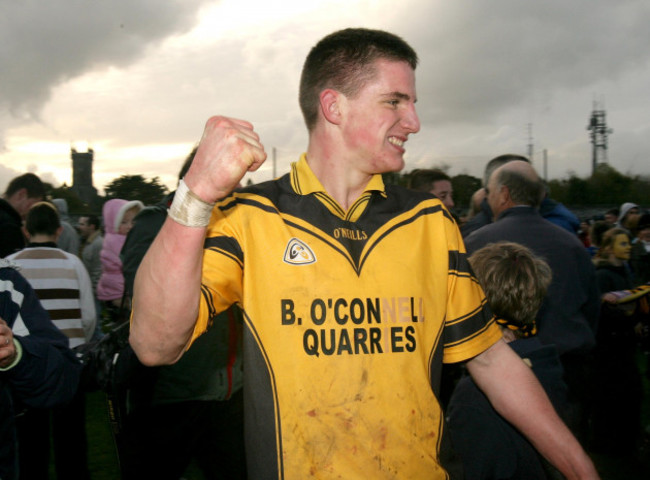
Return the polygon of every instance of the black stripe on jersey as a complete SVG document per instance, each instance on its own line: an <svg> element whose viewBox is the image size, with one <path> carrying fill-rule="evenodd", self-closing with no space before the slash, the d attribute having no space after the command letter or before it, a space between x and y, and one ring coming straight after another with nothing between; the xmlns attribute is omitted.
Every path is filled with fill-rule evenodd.
<svg viewBox="0 0 650 480"><path fill-rule="evenodd" d="M201 284L201 293L206 303L208 310L208 315L211 320L216 314L216 310L213 299L212 295L207 287L203 284Z"/></svg>
<svg viewBox="0 0 650 480"><path fill-rule="evenodd" d="M468 260L468 256L466 253L462 253L456 250L450 251L448 256L449 268L449 274L454 275L458 277L471 279L474 283L478 283L474 273Z"/></svg>
<svg viewBox="0 0 650 480"><path fill-rule="evenodd" d="M469 313L461 317L447 321L444 330L444 334L445 348L454 347L470 340L482 334L493 323L494 319L485 298L483 298L481 305Z"/></svg>
<svg viewBox="0 0 650 480"><path fill-rule="evenodd" d="M437 329L437 337L433 345L429 357L428 371L431 385L433 392L437 399L440 400L441 377L442 377L440 365L442 365L442 360L444 351L443 346L440 342L440 339L443 333L443 329Z"/></svg>
<svg viewBox="0 0 650 480"><path fill-rule="evenodd" d="M360 208L366 201L370 203L357 222L348 222L332 214L320 199L328 201L328 205L333 205L327 196L322 193L311 195L300 195L295 193L290 185L289 174L276 180L248 187L235 194L219 207L223 212L239 204L250 206L280 216L284 222L314 236L345 256L358 275L361 271L364 263L374 246L394 230L408 224L423 215L441 213L450 221L455 224L453 218L439 201L432 206L418 209L420 203L434 199L432 195L412 191L393 185L387 185L388 198L377 191L369 194L367 199L361 198L355 208ZM324 232L332 232L337 228L359 228L369 236L367 241L347 242L343 240L336 242L328 235L324 237L305 227L286 219L285 214L295 217ZM372 237L378 229L400 216L410 211L414 211L413 216L394 225L376 239ZM365 257L361 258L364 246L371 238L374 244L365 252ZM266 199L270 204L262 203L256 196Z"/></svg>
<svg viewBox="0 0 650 480"><path fill-rule="evenodd" d="M360 261L359 267L357 273L360 272L366 260L372 251L379 242L390 234L395 230L413 222L422 216L435 214L441 212L445 212L441 205L438 205L429 207L419 210L411 217L397 223L388 229L375 240L371 244L363 257Z"/></svg>
<svg viewBox="0 0 650 480"><path fill-rule="evenodd" d="M274 371L259 335L251 319L244 310L243 353L243 362L247 369L243 378L246 403L252 405L252 408L246 408L244 425L254 425L262 418L275 419L275 426L266 421L261 431L252 431L246 430L246 448L256 453L248 465L249 469L248 474L250 478L277 478L281 480L285 478L282 449L282 426ZM254 419L247 417L254 414Z"/></svg>
<svg viewBox="0 0 650 480"><path fill-rule="evenodd" d="M327 195L321 192L314 192L314 196L318 197L323 203L327 203L341 218L345 218L345 213L338 203L331 198Z"/></svg>
<svg viewBox="0 0 650 480"><path fill-rule="evenodd" d="M345 250L339 248L336 244L331 241L330 237L325 237L318 234L314 230L296 223L284 217L280 211L275 208L250 198L237 197L234 201L227 204L221 207L223 211L233 207L238 203L257 208L264 211L278 215L279 215L283 222L288 225L300 230L318 239L340 253L345 257L358 274L359 270ZM241 252L238 245L237 246L238 251ZM322 204L320 208L324 208ZM309 226L313 226L311 222ZM243 260L243 252L242 254L242 262ZM227 248L225 251L229 251Z"/></svg>
<svg viewBox="0 0 650 480"><path fill-rule="evenodd" d="M298 168L291 168L292 183L296 187L296 191L299 195L303 195L303 194L299 180Z"/></svg>
<svg viewBox="0 0 650 480"><path fill-rule="evenodd" d="M371 193L366 193L360 197L352 206L349 210L348 214L346 216L346 221L354 217L356 211L361 208L365 208L365 205L370 201L371 197Z"/></svg>
<svg viewBox="0 0 650 480"><path fill-rule="evenodd" d="M240 247L238 242L233 237L219 236L217 237L209 237L205 239L203 248L219 252L226 256L231 258L238 263L241 267L243 266L244 258L243 252Z"/></svg>

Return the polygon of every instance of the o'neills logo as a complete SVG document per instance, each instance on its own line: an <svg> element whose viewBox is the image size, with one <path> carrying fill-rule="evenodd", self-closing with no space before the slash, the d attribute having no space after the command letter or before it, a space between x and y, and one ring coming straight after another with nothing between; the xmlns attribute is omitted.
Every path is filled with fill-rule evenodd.
<svg viewBox="0 0 650 480"><path fill-rule="evenodd" d="M333 234L336 239L343 238L354 240L362 241L363 240L367 240L368 236L364 231L360 230L355 230L344 228L334 228Z"/></svg>
<svg viewBox="0 0 650 480"><path fill-rule="evenodd" d="M284 262L293 265L304 265L314 263L316 259L315 255L308 245L296 238L292 238L289 242L285 251L284 258Z"/></svg>

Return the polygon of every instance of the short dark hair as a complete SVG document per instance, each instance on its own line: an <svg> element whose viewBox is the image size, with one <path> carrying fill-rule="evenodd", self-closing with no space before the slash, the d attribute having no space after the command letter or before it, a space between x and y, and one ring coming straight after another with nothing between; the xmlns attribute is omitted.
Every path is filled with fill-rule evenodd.
<svg viewBox="0 0 650 480"><path fill-rule="evenodd" d="M88 219L87 221L88 225L94 225L96 229L96 230L100 230L101 224L99 217L96 215L82 215L80 218L86 217Z"/></svg>
<svg viewBox="0 0 650 480"><path fill-rule="evenodd" d="M443 180L451 181L451 178L443 171L439 169L416 169L409 175L409 188L416 191L427 192L433 189L435 182Z"/></svg>
<svg viewBox="0 0 650 480"><path fill-rule="evenodd" d="M468 258L474 272L485 292L489 305L496 316L514 322L519 322L523 324L534 324L537 313L542 304L552 277L552 272L548 264L542 259L534 255L531 250L524 246L513 242L500 242L489 244L478 250Z"/></svg>
<svg viewBox="0 0 650 480"><path fill-rule="evenodd" d="M593 223L590 228L589 235L591 243L595 246L600 246L602 239L604 233L608 230L612 228L611 224L604 220L600 220Z"/></svg>
<svg viewBox="0 0 650 480"><path fill-rule="evenodd" d="M620 211L618 208L611 208L605 212L605 215L610 214L610 215L614 215L617 219L619 217Z"/></svg>
<svg viewBox="0 0 650 480"><path fill-rule="evenodd" d="M9 197L24 188L27 192L27 196L30 198L39 198L41 199L45 197L46 191L45 186L38 176L32 173L27 173L14 178L13 178L7 187L4 196Z"/></svg>
<svg viewBox="0 0 650 480"><path fill-rule="evenodd" d="M25 226L30 235L55 235L57 231L61 226L59 214L57 209L52 203L46 202L38 202L31 207L26 215Z"/></svg>
<svg viewBox="0 0 650 480"><path fill-rule="evenodd" d="M349 97L354 97L376 72L372 65L377 59L386 59L394 61L406 61L414 70L418 62L417 54L404 40L393 34L384 31L359 28L350 28L335 32L323 38L311 49L304 63L300 81L299 102L308 130L312 131L317 122L320 92L328 88L336 90Z"/></svg>
<svg viewBox="0 0 650 480"><path fill-rule="evenodd" d="M545 186L541 179L536 176L533 178L518 171L507 168L501 168L495 174L495 179L497 187L504 186L508 188L512 201L517 205L526 205L538 208L546 192Z"/></svg>
<svg viewBox="0 0 650 480"><path fill-rule="evenodd" d="M521 155L515 154L504 154L493 158L487 163L484 171L483 184L484 187L487 187L491 174L498 168L503 165L510 162L515 161L524 161L530 163L530 160L526 157Z"/></svg>

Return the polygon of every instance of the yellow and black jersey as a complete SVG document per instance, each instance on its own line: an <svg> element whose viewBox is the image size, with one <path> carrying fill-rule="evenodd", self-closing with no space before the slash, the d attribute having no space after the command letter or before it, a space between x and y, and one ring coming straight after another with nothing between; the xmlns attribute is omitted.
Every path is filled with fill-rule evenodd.
<svg viewBox="0 0 650 480"><path fill-rule="evenodd" d="M362 197L346 212L329 196L311 170L303 156L285 177L238 191L215 206L205 242L201 302L195 337L201 334L216 313L237 302L245 312L244 378L249 475L255 479L355 478L446 478L443 420L436 395L442 362L464 361L485 350L502 336L493 320L480 287L469 267L458 228L439 199L382 183L381 176L373 177Z"/></svg>

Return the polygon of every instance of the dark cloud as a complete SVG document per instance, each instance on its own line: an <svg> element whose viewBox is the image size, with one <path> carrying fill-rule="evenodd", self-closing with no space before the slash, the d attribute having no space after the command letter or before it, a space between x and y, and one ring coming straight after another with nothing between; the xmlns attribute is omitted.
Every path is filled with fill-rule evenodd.
<svg viewBox="0 0 650 480"><path fill-rule="evenodd" d="M195 25L198 9L206 0L174 0L170 1L148 0L59 0L52 2L36 0L11 1L3 0L0 5L0 84L3 91L0 101L0 109L8 109L15 118L33 119L47 100L53 87L86 71L100 67L127 65L140 57L147 47L174 33L182 33Z"/></svg>
<svg viewBox="0 0 650 480"><path fill-rule="evenodd" d="M406 170L447 162L453 174L465 171L479 176L487 159L505 152L526 154L529 141L534 141L534 163L548 150L550 176L562 176L569 168L587 174L591 164L586 124L595 97L606 104L609 122L615 133L610 137L610 157L616 169L646 169L649 96L650 3L640 0L588 0L529 2L518 0L404 0L400 2L350 1L350 8L333 12L334 0L282 17L268 18L276 6L244 0L237 4L226 2L219 8L200 8L204 3L213 6L218 0L137 1L59 0L54 5L0 0L0 87L0 135L11 127L12 135L0 163L16 168L15 163L26 161L15 151L29 141L59 143L86 139L97 148L97 170L106 174L123 159L115 171L152 175L176 173L176 155L159 155L160 149L189 149L199 139L206 119L215 113L252 121L268 150L277 149L279 171L284 173L308 143L297 101L298 81L303 60L310 47L331 31L352 26L385 29L399 34L416 48L421 60L417 73L418 107L423 129L408 141ZM68 157L51 155L38 157L56 171L68 166ZM158 163L141 162L150 148ZM264 165L257 176L267 180L271 166ZM202 11L200 27L188 35L197 18ZM139 159L128 162L129 154Z"/></svg>
<svg viewBox="0 0 650 480"><path fill-rule="evenodd" d="M422 58L419 74L419 92L421 96L436 97L435 104L422 113L425 121L484 122L534 96L552 100L554 94L563 91L575 91L606 80L614 81L623 75L648 66L647 46L650 42L650 3L636 0L612 2L583 0L567 1L523 2L516 0L495 0L488 2L462 0L429 7L431 15L421 14L428 20L410 31Z"/></svg>

